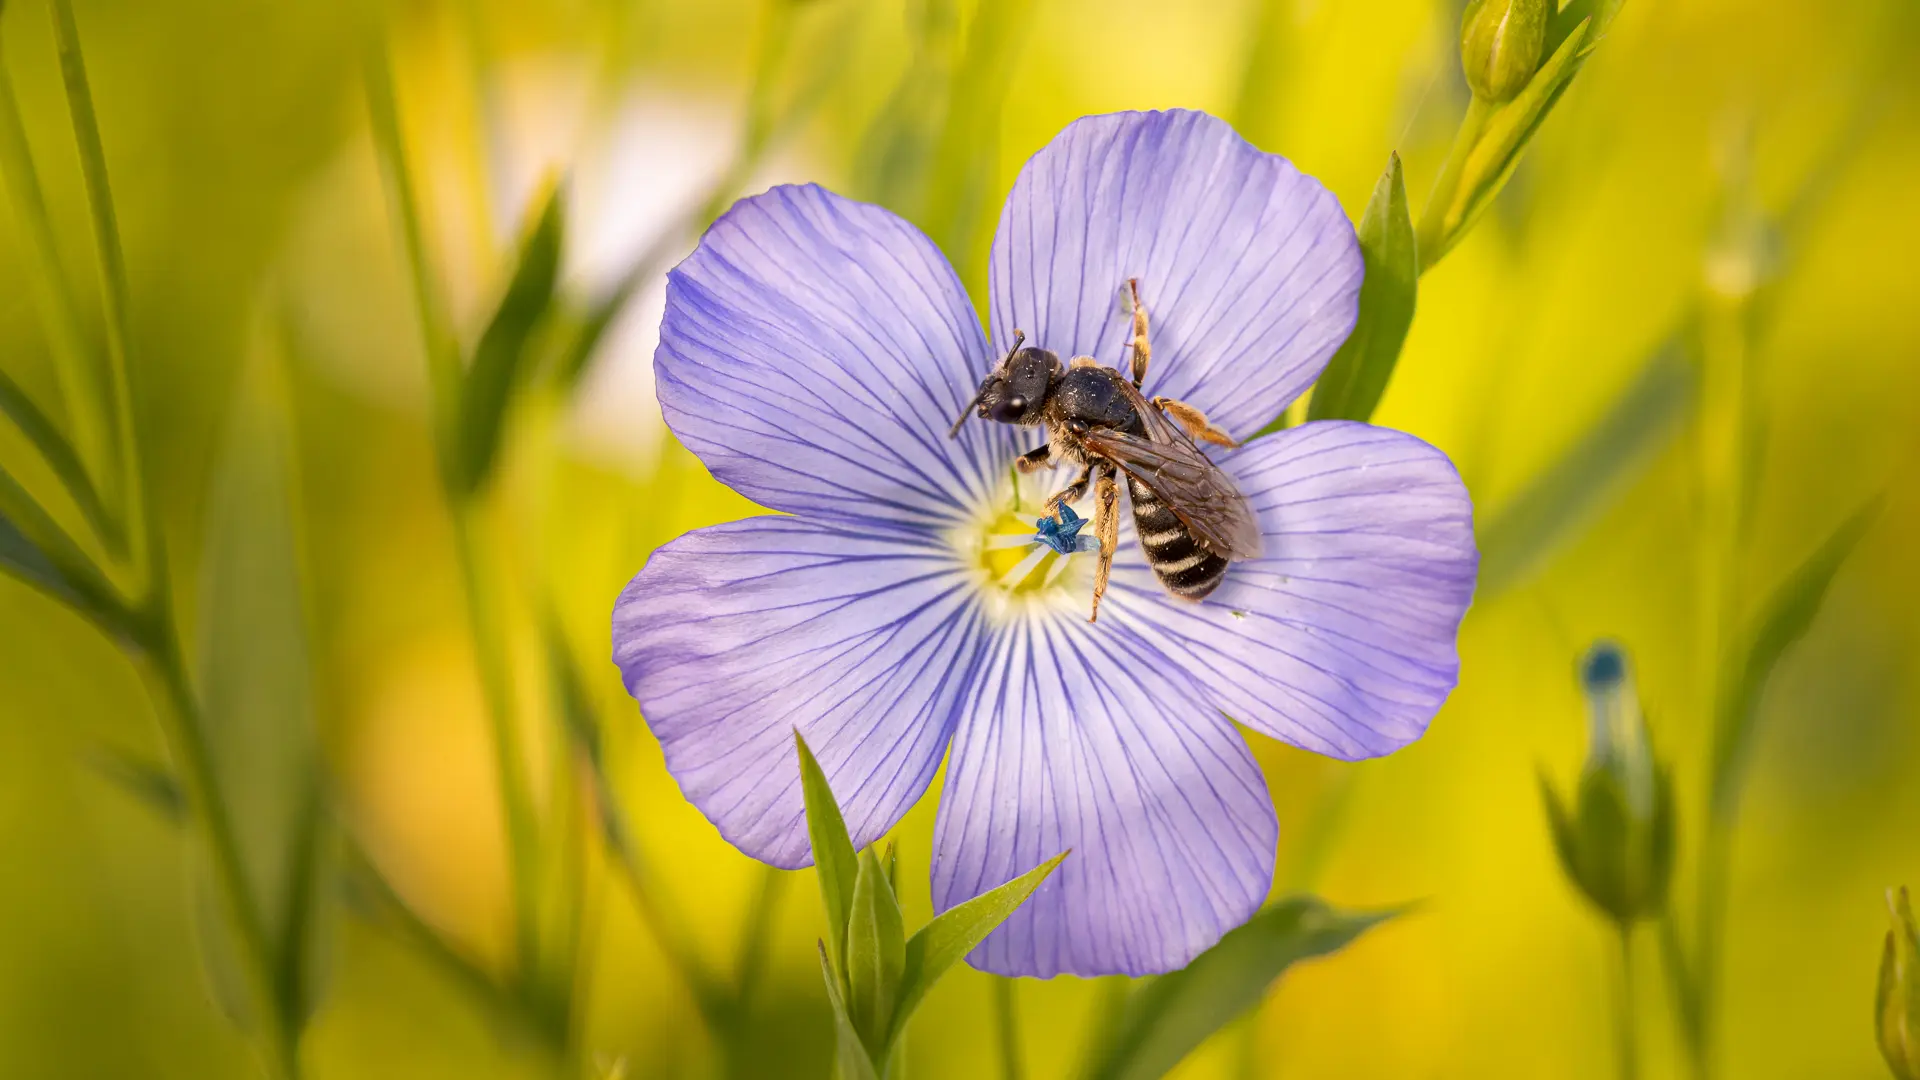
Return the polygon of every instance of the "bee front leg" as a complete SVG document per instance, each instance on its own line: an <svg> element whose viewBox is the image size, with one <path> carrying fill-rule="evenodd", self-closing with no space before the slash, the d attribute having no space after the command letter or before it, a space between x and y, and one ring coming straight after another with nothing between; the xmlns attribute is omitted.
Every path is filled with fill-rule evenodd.
<svg viewBox="0 0 1920 1080"><path fill-rule="evenodd" d="M1044 506L1045 514L1058 520L1062 506L1076 502L1085 496L1092 477L1092 468L1085 468L1073 483L1048 499Z"/></svg>
<svg viewBox="0 0 1920 1080"><path fill-rule="evenodd" d="M1096 622L1100 602L1108 585L1111 568L1117 545L1119 488L1112 465L1102 465L1095 483L1095 531L1099 546L1096 567L1095 583L1089 622Z"/></svg>
<svg viewBox="0 0 1920 1080"><path fill-rule="evenodd" d="M1015 460L1015 465L1019 472L1023 474L1031 473L1047 466L1051 459L1052 450L1050 443L1019 456Z"/></svg>

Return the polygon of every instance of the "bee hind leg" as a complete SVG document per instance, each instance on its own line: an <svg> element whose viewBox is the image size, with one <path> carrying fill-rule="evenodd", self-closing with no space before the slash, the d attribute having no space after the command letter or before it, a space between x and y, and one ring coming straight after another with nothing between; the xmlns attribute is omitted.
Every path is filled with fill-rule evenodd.
<svg viewBox="0 0 1920 1080"><path fill-rule="evenodd" d="M1132 383L1137 390L1142 384L1149 366L1151 352L1149 338L1149 323L1147 309L1140 301L1137 278L1130 278L1127 283L1131 314L1130 363Z"/></svg>
<svg viewBox="0 0 1920 1080"><path fill-rule="evenodd" d="M1099 546L1097 558L1094 590L1089 623L1097 621L1099 604L1107 588L1112 564L1116 549L1119 519L1118 506L1119 487L1112 466L1100 468L1095 485L1095 531Z"/></svg>
<svg viewBox="0 0 1920 1080"><path fill-rule="evenodd" d="M1156 396L1152 400L1152 404L1178 423L1195 439L1230 448L1241 445L1225 432L1211 425L1202 411L1190 405L1172 398Z"/></svg>

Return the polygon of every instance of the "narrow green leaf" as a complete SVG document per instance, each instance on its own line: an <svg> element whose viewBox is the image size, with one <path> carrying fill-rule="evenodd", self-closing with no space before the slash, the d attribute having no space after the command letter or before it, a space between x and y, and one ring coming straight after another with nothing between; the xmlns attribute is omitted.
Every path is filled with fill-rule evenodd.
<svg viewBox="0 0 1920 1080"><path fill-rule="evenodd" d="M187 797L177 778L166 768L160 764L128 752L112 748L102 748L88 756L89 763L96 772L171 825L181 825L187 820Z"/></svg>
<svg viewBox="0 0 1920 1080"><path fill-rule="evenodd" d="M1441 222L1439 244L1421 254L1424 268L1434 266L1469 230L1509 180L1522 155L1523 150L1577 74L1591 50L1591 20L1570 35L1546 61L1518 97L1492 110L1464 162L1461 183Z"/></svg>
<svg viewBox="0 0 1920 1080"><path fill-rule="evenodd" d="M1732 672L1721 681L1722 689L1717 714L1711 797L1715 814L1727 814L1737 800L1740 776L1751 746L1764 690L1780 659L1810 628L1836 575L1880 510L1878 496L1850 516L1811 556L1792 572L1767 601Z"/></svg>
<svg viewBox="0 0 1920 1080"><path fill-rule="evenodd" d="M885 869L870 849L860 855L847 934L845 971L848 990L848 1011L872 1055L883 1057L905 962L905 937L901 910L887 882Z"/></svg>
<svg viewBox="0 0 1920 1080"><path fill-rule="evenodd" d="M934 984L1018 908L1072 852L1062 852L1031 870L979 896L946 910L915 933L907 944L901 992L892 1027L895 1038L903 1030L908 1018Z"/></svg>
<svg viewBox="0 0 1920 1080"><path fill-rule="evenodd" d="M1396 151L1376 185L1359 225L1358 235L1365 264L1357 324L1317 382L1308 407L1309 420L1330 419L1369 420L1388 384L1414 316L1420 264L1401 163Z"/></svg>
<svg viewBox="0 0 1920 1080"><path fill-rule="evenodd" d="M117 556L124 554L126 541L123 530L106 508L78 452L53 422L12 378L0 370L0 413L4 413L34 447L104 546Z"/></svg>
<svg viewBox="0 0 1920 1080"><path fill-rule="evenodd" d="M0 466L0 570L82 614L103 628L123 633L127 615L107 579L28 492Z"/></svg>
<svg viewBox="0 0 1920 1080"><path fill-rule="evenodd" d="M844 966L846 955L846 938L858 873L858 860L839 808L824 774L806 742L796 729L795 735L810 842L829 928L829 947L836 964Z"/></svg>
<svg viewBox="0 0 1920 1080"><path fill-rule="evenodd" d="M493 474L511 395L527 374L531 340L553 303L564 235L563 202L558 184L548 187L539 211L520 243L514 272L505 293L475 347L472 361L462 379L456 440L455 473L465 493L479 490Z"/></svg>
<svg viewBox="0 0 1920 1080"><path fill-rule="evenodd" d="M1687 344L1692 338L1690 329L1677 333L1654 355L1606 414L1533 481L1494 512L1480 532L1480 592L1487 598L1524 583L1547 564L1553 554L1617 498L1625 484L1680 433L1700 378Z"/></svg>
<svg viewBox="0 0 1920 1080"><path fill-rule="evenodd" d="M1110 1043L1086 1075L1094 1080L1152 1080L1167 1073L1209 1036L1261 1000L1272 983L1294 962L1338 951L1367 930L1396 915L1397 911L1353 913L1338 911L1312 896L1295 896L1270 905L1181 970L1152 981L1133 994Z"/></svg>
<svg viewBox="0 0 1920 1080"><path fill-rule="evenodd" d="M842 1080L879 1080L872 1060L855 1027L844 999L825 942L820 942L819 947L821 966L829 1001L835 1020L837 1073Z"/></svg>
<svg viewBox="0 0 1920 1080"><path fill-rule="evenodd" d="M312 895L318 869L305 863L319 854L318 744L314 728L312 675L287 402L273 359L255 355L242 369L223 447L212 478L200 566L198 669L203 723L217 781L234 820L235 838L267 941L278 963L282 1009L291 1028L304 1012L306 951L311 929L304 920L318 915ZM225 921L216 917L203 929L209 938L227 933ZM228 942L213 947L220 955L238 956Z"/></svg>

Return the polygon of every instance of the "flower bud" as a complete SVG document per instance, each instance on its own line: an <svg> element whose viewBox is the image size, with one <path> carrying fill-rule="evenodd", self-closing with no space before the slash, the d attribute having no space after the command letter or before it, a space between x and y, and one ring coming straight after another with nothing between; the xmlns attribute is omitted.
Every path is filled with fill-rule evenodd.
<svg viewBox="0 0 1920 1080"><path fill-rule="evenodd" d="M1624 653L1617 645L1604 641L1590 649L1580 664L1580 681L1589 701L1590 746L1570 815L1546 780L1541 782L1556 846L1564 871L1599 909L1622 924L1657 914L1664 905L1673 861L1674 813L1670 779L1655 761L1645 721Z"/></svg>
<svg viewBox="0 0 1920 1080"><path fill-rule="evenodd" d="M1893 924L1886 937L1876 1002L1876 1018L1881 1051L1897 1080L1920 1080L1920 933L1917 929L1907 889L1888 891L1888 905Z"/></svg>
<svg viewBox="0 0 1920 1080"><path fill-rule="evenodd" d="M1552 0L1470 0L1463 17L1461 33L1461 54L1466 80L1476 96L1496 104L1510 100L1523 90L1538 69L1544 48L1548 18L1555 12Z"/></svg>

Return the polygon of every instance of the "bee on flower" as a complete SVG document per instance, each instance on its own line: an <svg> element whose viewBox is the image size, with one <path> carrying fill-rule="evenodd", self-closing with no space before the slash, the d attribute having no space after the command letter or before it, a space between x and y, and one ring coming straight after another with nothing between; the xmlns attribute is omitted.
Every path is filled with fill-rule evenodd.
<svg viewBox="0 0 1920 1080"><path fill-rule="evenodd" d="M1279 826L1263 777L1238 726L1347 761L1387 754L1419 738L1458 680L1457 635L1478 567L1468 494L1446 456L1413 436L1356 422L1320 421L1252 438L1310 386L1354 327L1363 263L1352 225L1326 188L1206 114L1179 111L1089 116L1066 127L1020 174L1000 219L990 265L991 342L939 248L902 218L812 186L778 187L734 205L671 274L655 370L665 421L720 481L776 513L694 531L658 549L620 597L613 612L613 656L685 795L743 852L781 868L811 859L792 733L817 754L857 846L872 842L904 816L947 762L933 846L932 900L943 911L1072 848L1061 868L968 959L1004 975L1154 974L1182 966L1259 908L1272 884ZM1086 393L1045 412L1067 378Z"/></svg>

